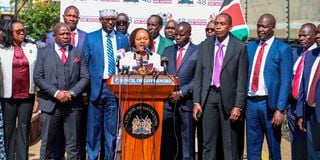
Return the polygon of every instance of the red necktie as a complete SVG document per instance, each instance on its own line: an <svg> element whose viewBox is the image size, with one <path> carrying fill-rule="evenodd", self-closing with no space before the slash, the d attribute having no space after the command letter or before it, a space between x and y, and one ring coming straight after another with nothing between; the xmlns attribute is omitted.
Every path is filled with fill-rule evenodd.
<svg viewBox="0 0 320 160"><path fill-rule="evenodd" d="M255 93L258 90L259 78L260 71L262 59L264 51L264 49L266 45L266 43L264 42L262 42L261 47L258 54L258 57L257 57L254 69L252 81L251 88Z"/></svg>
<svg viewBox="0 0 320 160"><path fill-rule="evenodd" d="M75 48L75 32L71 32L71 43Z"/></svg>
<svg viewBox="0 0 320 160"><path fill-rule="evenodd" d="M302 55L299 63L297 67L296 72L293 79L292 88L292 94L293 98L297 99L298 98L299 90L301 79L302 74L304 66L305 53L307 53L307 51L304 51Z"/></svg>
<svg viewBox="0 0 320 160"><path fill-rule="evenodd" d="M320 63L319 61L317 68L317 69L314 75L312 80L311 85L309 92L309 95L307 101L308 105L311 106L315 103L315 96L316 88L316 84L319 78L320 74Z"/></svg>
<svg viewBox="0 0 320 160"><path fill-rule="evenodd" d="M61 59L63 64L65 64L67 60L66 54L65 51L66 53L66 48L62 47L61 46L60 50L62 54Z"/></svg>
<svg viewBox="0 0 320 160"><path fill-rule="evenodd" d="M180 48L179 51L179 52L176 62L176 70L177 68L177 71L180 66L182 60L182 56L184 48Z"/></svg>

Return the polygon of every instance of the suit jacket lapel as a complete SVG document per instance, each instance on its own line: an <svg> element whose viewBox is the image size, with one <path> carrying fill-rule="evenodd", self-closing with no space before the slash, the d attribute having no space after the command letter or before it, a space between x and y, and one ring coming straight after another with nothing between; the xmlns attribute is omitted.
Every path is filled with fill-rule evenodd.
<svg viewBox="0 0 320 160"><path fill-rule="evenodd" d="M71 76L73 71L73 67L75 55L74 49L72 45L68 45L70 46L67 48L69 48L69 52L68 59L70 66L70 78Z"/></svg>
<svg viewBox="0 0 320 160"><path fill-rule="evenodd" d="M183 65L185 61L186 62L193 52L193 47L191 43L190 43L188 48L187 49L183 58L178 69L177 70L178 73L180 69Z"/></svg>
<svg viewBox="0 0 320 160"><path fill-rule="evenodd" d="M222 72L226 65L229 61L234 55L235 52L234 51L235 47L233 42L233 38L230 34L229 39L228 46L226 46L227 48L226 47L226 52L224 57L222 66L221 71Z"/></svg>
<svg viewBox="0 0 320 160"><path fill-rule="evenodd" d="M208 59L209 62L208 63L210 64L211 74L213 71L214 58L215 50L215 37L210 37L209 42L208 40L209 45L208 43L207 47L208 45L207 52L209 58Z"/></svg>

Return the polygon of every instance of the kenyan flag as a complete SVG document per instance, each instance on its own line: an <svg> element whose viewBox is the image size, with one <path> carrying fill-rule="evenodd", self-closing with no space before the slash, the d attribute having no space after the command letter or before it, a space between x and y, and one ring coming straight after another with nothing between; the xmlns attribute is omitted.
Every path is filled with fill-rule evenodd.
<svg viewBox="0 0 320 160"><path fill-rule="evenodd" d="M229 14L232 18L232 25L233 27L231 33L239 39L244 42L245 41L248 39L249 31L248 27L244 18L240 4L240 0L224 0L219 12L221 13L225 13Z"/></svg>

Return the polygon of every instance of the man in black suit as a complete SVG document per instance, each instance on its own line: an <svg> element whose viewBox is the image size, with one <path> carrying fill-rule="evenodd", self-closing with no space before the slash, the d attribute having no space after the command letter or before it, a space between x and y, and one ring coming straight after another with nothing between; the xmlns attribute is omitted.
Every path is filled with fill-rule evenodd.
<svg viewBox="0 0 320 160"><path fill-rule="evenodd" d="M192 115L193 103L192 98L195 67L198 56L198 47L191 42L190 43L191 29L190 23L185 22L180 22L175 29L175 36L176 44L165 48L162 56L168 58L168 66L167 68L168 74L177 76L179 80L179 87L176 91L172 92L168 99L166 100L164 109L163 130L162 136L161 159L167 160L170 159L180 159L187 160L194 159L194 127Z"/></svg>
<svg viewBox="0 0 320 160"><path fill-rule="evenodd" d="M83 108L82 99L82 95L81 95L89 80L87 65L81 49L73 47L70 43L71 41L71 31L67 24L63 23L57 23L54 28L55 39L55 43L39 50L34 71L34 80L36 85L40 88L39 101L39 108L42 112L41 113L42 130L41 131L41 140L40 159L52 159L56 157L52 149L56 136L58 135L57 128L63 126L65 141L65 146L67 154L67 159L80 159L80 144L81 112Z"/></svg>
<svg viewBox="0 0 320 160"><path fill-rule="evenodd" d="M194 97L193 116L197 121L200 114L202 114L203 130L203 159L207 160L211 160L224 157L224 159L233 160L241 159L243 146L243 132L242 111L245 107L247 84L247 76L248 62L246 45L229 33L232 27L232 20L230 15L222 13L216 17L215 26L216 37L209 37L199 45L199 57L197 63L195 74L193 97ZM222 145L218 145L219 137L221 137ZM223 152L217 152L217 150L223 150Z"/></svg>

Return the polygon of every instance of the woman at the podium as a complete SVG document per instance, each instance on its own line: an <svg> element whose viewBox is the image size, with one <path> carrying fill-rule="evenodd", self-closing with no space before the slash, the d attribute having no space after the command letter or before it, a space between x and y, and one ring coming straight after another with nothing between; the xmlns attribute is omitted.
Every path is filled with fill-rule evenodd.
<svg viewBox="0 0 320 160"><path fill-rule="evenodd" d="M119 66L122 71L122 73L126 73L128 71L132 73L141 73L145 72L149 73L153 71L160 71L162 67L161 67L160 63L161 59L160 55L156 54L152 52L153 44L153 40L150 34L146 29L142 28L136 28L131 34L129 40L131 51L125 53L124 57L120 59L120 64Z"/></svg>

